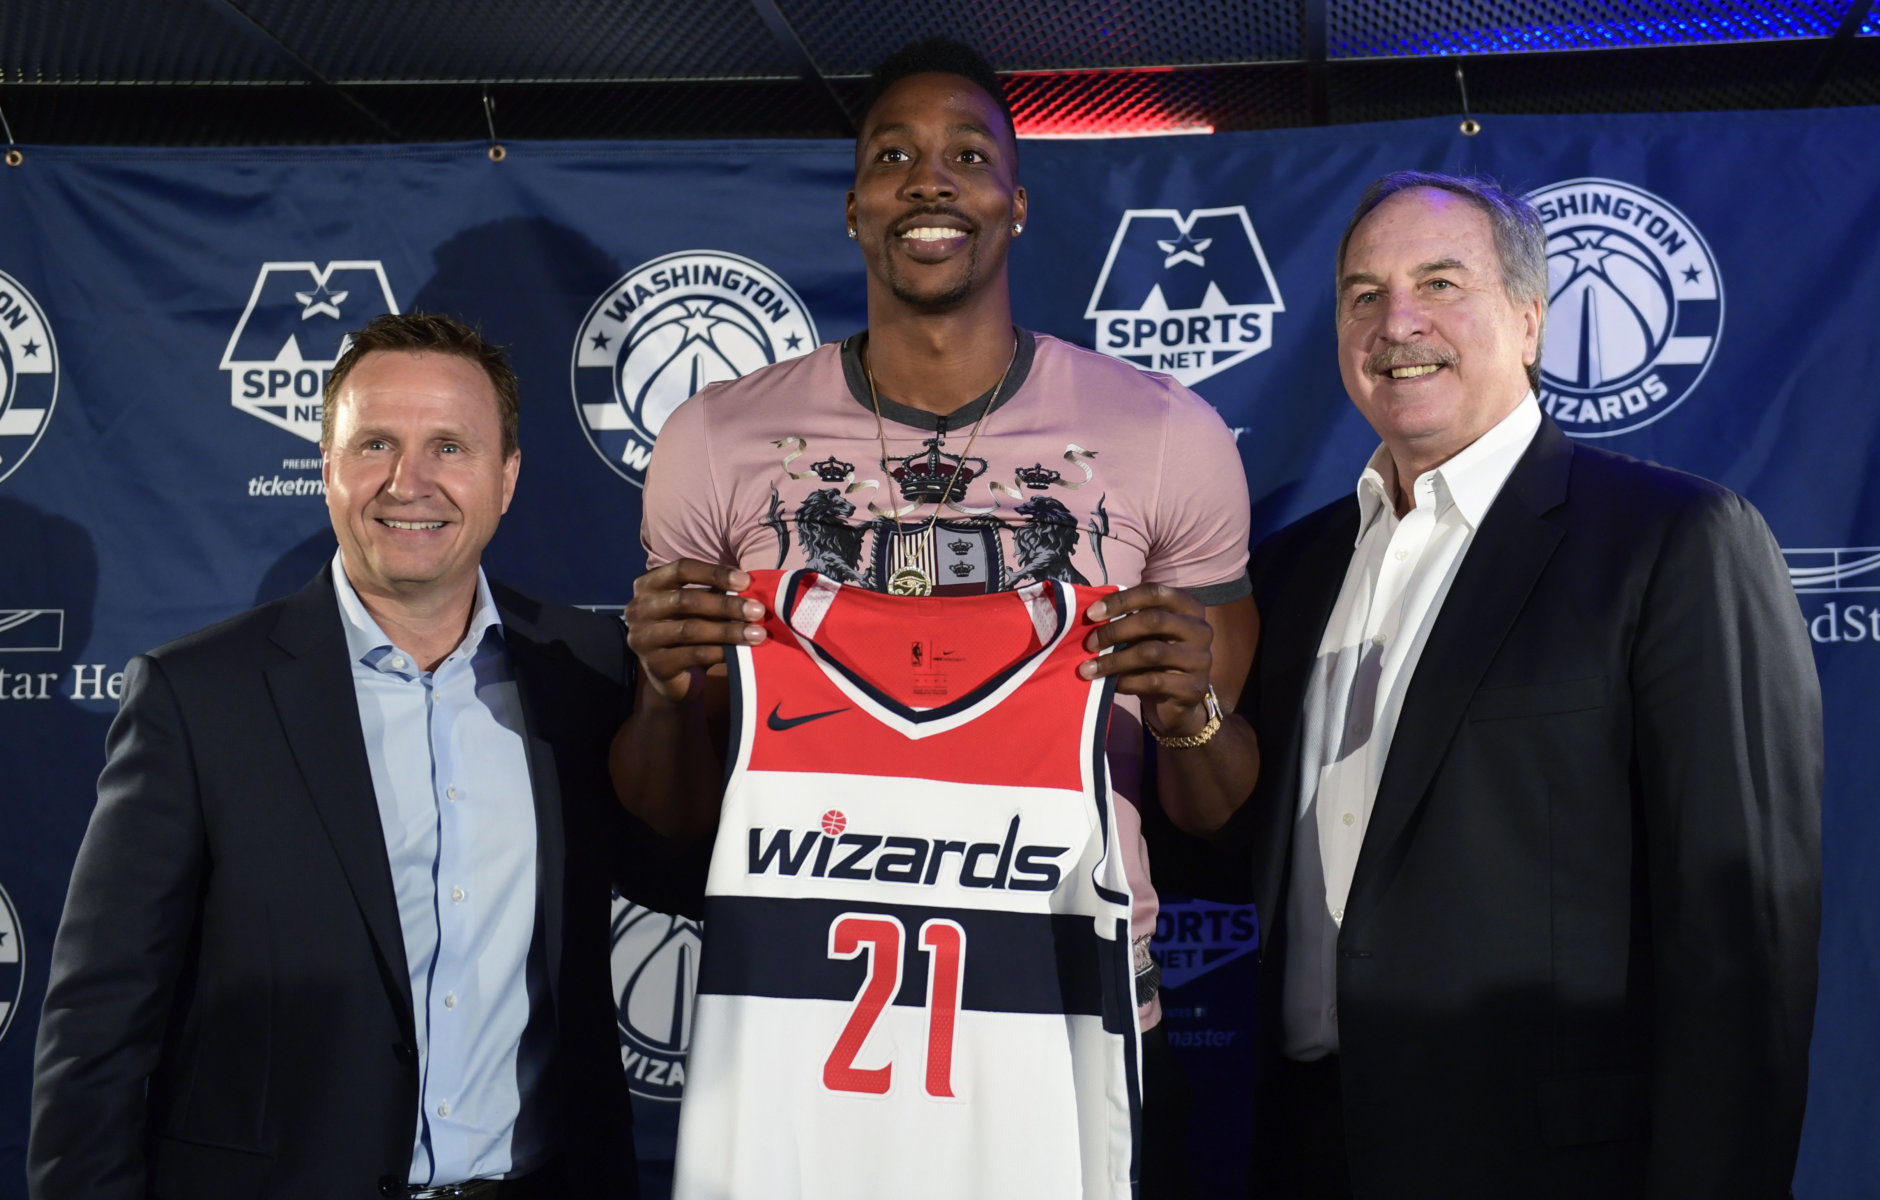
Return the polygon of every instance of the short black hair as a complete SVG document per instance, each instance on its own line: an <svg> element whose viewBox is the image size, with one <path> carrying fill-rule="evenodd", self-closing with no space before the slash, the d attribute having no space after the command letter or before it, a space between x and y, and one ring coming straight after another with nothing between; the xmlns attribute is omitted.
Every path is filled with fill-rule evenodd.
<svg viewBox="0 0 1880 1200"><path fill-rule="evenodd" d="M1003 116L1010 136L1017 140L1013 113L997 74L985 56L969 45L951 38L936 36L908 44L891 54L873 69L864 117L893 85L908 77L931 73L955 75L967 79L993 99Z"/></svg>

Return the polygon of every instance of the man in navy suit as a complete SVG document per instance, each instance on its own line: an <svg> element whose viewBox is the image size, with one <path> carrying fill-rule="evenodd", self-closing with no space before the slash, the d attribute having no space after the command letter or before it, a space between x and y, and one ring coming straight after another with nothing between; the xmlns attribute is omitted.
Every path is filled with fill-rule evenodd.
<svg viewBox="0 0 1880 1200"><path fill-rule="evenodd" d="M323 475L340 553L307 588L134 659L58 935L37 1051L28 1180L36 1200L160 1197L548 1196L637 1194L631 1123L608 975L610 878L640 902L671 912L697 902L617 807L605 767L608 743L630 706L635 663L617 621L528 599L484 578L479 559L512 497L519 468L516 379L500 352L448 317L381 316L361 332L330 373L322 438Z"/></svg>
<svg viewBox="0 0 1880 1200"><path fill-rule="evenodd" d="M1256 551L1251 570L1265 632L1243 699L1267 758L1256 792L1220 838L1252 841L1252 880L1263 932L1255 1194L1274 1197L1459 1198L1781 1197L1788 1194L1801 1128L1815 991L1819 907L1820 701L1811 650L1775 541L1749 502L1705 480L1569 441L1536 404L1548 285L1545 233L1531 205L1483 181L1401 172L1368 189L1338 250L1339 363L1348 393L1382 440L1351 494L1275 534Z"/></svg>

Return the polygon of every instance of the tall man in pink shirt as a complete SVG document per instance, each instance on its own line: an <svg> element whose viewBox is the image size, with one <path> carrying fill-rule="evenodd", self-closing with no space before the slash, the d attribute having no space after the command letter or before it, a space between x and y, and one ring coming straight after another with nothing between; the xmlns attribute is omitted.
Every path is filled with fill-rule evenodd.
<svg viewBox="0 0 1880 1200"><path fill-rule="evenodd" d="M1231 434L1208 404L1169 379L1012 325L1007 251L1027 220L1011 115L990 65L961 44L936 40L907 48L882 64L857 146L856 183L847 195L847 225L867 268L868 330L844 341L700 392L668 418L649 469L643 536L652 568L637 581L627 620L642 669L639 706L615 743L614 776L629 807L670 838L694 840L712 829L721 795L725 645L762 640L760 605L728 594L748 586L747 569L808 566L841 581L885 591L940 595L981 593L1048 579L1123 587L1090 615L1113 620L1089 640L1085 676L1114 675L1121 700L1108 751L1117 792L1132 802L1151 784L1170 820L1197 833L1217 828L1249 792L1259 766L1252 729L1233 712L1258 632L1246 574L1249 501ZM1180 1097L1167 1061L1148 945L1157 907L1134 803L1118 807L1132 887L1146 1081L1144 1195L1179 1192ZM1144 779L1144 729L1161 744L1153 780Z"/></svg>

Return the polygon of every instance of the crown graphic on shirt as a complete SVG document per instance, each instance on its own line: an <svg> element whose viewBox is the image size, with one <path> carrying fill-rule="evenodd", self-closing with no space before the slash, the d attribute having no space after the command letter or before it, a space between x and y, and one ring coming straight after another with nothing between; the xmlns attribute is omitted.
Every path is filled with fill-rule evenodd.
<svg viewBox="0 0 1880 1200"><path fill-rule="evenodd" d="M811 468L817 475L819 479L825 482L841 482L852 477L854 468L853 464L839 460L832 454L829 458L812 464Z"/></svg>
<svg viewBox="0 0 1880 1200"><path fill-rule="evenodd" d="M1018 468L1015 473L1017 478L1026 488L1034 490L1045 490L1062 478L1061 473L1045 466L1040 462L1030 467Z"/></svg>
<svg viewBox="0 0 1880 1200"><path fill-rule="evenodd" d="M965 459L940 450L940 437L934 437L923 442L925 450L894 461L899 463L888 471L897 482L903 498L919 503L936 502L956 502L965 495L972 481L987 468L987 460L976 456Z"/></svg>

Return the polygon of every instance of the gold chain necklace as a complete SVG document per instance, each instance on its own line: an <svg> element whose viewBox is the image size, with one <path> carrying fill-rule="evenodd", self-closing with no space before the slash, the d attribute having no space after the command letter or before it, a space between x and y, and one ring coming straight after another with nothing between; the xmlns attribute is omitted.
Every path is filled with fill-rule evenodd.
<svg viewBox="0 0 1880 1200"><path fill-rule="evenodd" d="M897 504L893 530L883 532L891 539L888 560L889 574L885 588L890 594L924 596L932 593L937 566L935 529L944 505L952 499L979 433L999 399L1016 359L1018 341L1015 335L1012 354L978 419L955 469L945 488L934 502L934 511L915 531L903 532L900 528L900 514ZM865 348L862 358L876 424L883 470L887 471L890 460L878 395L869 353ZM918 514L921 505L912 510Z"/></svg>

